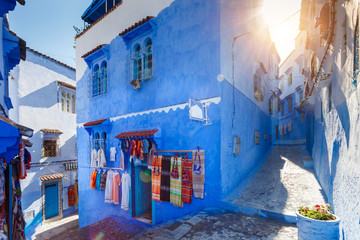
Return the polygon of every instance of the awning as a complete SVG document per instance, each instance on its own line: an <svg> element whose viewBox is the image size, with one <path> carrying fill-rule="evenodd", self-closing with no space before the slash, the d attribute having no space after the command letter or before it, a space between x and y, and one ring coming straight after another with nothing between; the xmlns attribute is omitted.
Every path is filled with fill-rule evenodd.
<svg viewBox="0 0 360 240"><path fill-rule="evenodd" d="M149 137L153 136L157 131L158 133L158 129L153 129L153 130L135 131L129 132L125 132L118 134L115 138L121 139L130 138L138 138Z"/></svg>
<svg viewBox="0 0 360 240"><path fill-rule="evenodd" d="M66 177L66 174L62 173L55 173L57 174L53 174L40 176L40 180L43 181L45 181L57 179L61 178Z"/></svg>
<svg viewBox="0 0 360 240"><path fill-rule="evenodd" d="M59 130L55 129L41 129L40 131L44 133L57 134L62 134L64 133Z"/></svg>
<svg viewBox="0 0 360 240"><path fill-rule="evenodd" d="M26 127L22 125L18 124L6 117L0 115L0 120L4 122L17 128L18 128L19 131L21 135L28 137L31 137L33 134L33 129Z"/></svg>
<svg viewBox="0 0 360 240"><path fill-rule="evenodd" d="M85 127L91 126L98 125L106 121L108 119L100 119L102 120L97 120L88 122L83 125Z"/></svg>

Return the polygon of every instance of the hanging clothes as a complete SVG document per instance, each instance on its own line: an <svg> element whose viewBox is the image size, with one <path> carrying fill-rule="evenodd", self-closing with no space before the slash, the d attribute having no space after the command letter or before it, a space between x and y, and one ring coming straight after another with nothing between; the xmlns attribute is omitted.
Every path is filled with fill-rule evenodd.
<svg viewBox="0 0 360 240"><path fill-rule="evenodd" d="M75 186L70 186L68 189L68 204L69 206L73 206L75 203L74 187Z"/></svg>
<svg viewBox="0 0 360 240"><path fill-rule="evenodd" d="M5 199L5 175L3 171L3 169L4 168L0 167L0 206L2 205ZM3 160L1 159L0 159L1 162Z"/></svg>
<svg viewBox="0 0 360 240"><path fill-rule="evenodd" d="M91 166L94 167L98 166L98 153L96 149L93 149L91 153Z"/></svg>
<svg viewBox="0 0 360 240"><path fill-rule="evenodd" d="M124 153L122 150L120 154L121 156L120 165L120 169L123 170L124 170Z"/></svg>
<svg viewBox="0 0 360 240"><path fill-rule="evenodd" d="M30 166L31 160L31 155L29 151L25 148L25 165L27 170L28 170L32 167Z"/></svg>
<svg viewBox="0 0 360 240"><path fill-rule="evenodd" d="M160 196L160 200L162 201L166 201L170 202L170 176L171 160L171 156L162 156L161 173L161 179Z"/></svg>
<svg viewBox="0 0 360 240"><path fill-rule="evenodd" d="M19 178L21 179L25 179L27 175L26 171L25 162L25 143L24 145L23 141L20 141L19 149L20 163L20 171Z"/></svg>
<svg viewBox="0 0 360 240"><path fill-rule="evenodd" d="M74 186L74 200L75 198L74 204L78 204L78 183L75 183Z"/></svg>
<svg viewBox="0 0 360 240"><path fill-rule="evenodd" d="M204 192L205 172L205 155L204 150L198 151L200 150L197 150L192 152L192 156L195 156L193 160L193 173L192 171L193 187L194 197L197 198L203 199L204 197ZM199 174L196 173L198 172Z"/></svg>
<svg viewBox="0 0 360 240"><path fill-rule="evenodd" d="M187 154L186 156L183 160L182 158L182 189L181 194L182 192L182 201L189 204L190 202L191 204L192 196L192 187L193 189L192 182L192 162L188 160Z"/></svg>
<svg viewBox="0 0 360 240"><path fill-rule="evenodd" d="M104 167L106 164L106 159L104 151L101 147L98 152L98 167Z"/></svg>
<svg viewBox="0 0 360 240"><path fill-rule="evenodd" d="M90 188L95 189L96 189L96 182L97 174L97 170L93 170L91 174L90 183Z"/></svg>
<svg viewBox="0 0 360 240"><path fill-rule="evenodd" d="M149 168L149 166L151 167L153 163L152 164L153 158L153 156L156 151L156 147L154 143L153 144L152 142L151 147L147 155L148 159L147 157L147 164Z"/></svg>
<svg viewBox="0 0 360 240"><path fill-rule="evenodd" d="M160 156L154 155L153 165L152 174L152 196L153 200L160 201L160 197L161 179L161 168L162 156Z"/></svg>
<svg viewBox="0 0 360 240"><path fill-rule="evenodd" d="M100 183L100 190L105 190L106 186L107 172L108 171L104 171L101 176Z"/></svg>
<svg viewBox="0 0 360 240"><path fill-rule="evenodd" d="M171 158L171 170L170 175L171 173L170 180L170 201L174 206L179 207L183 207L183 203L181 199L182 193L181 195L182 189L182 180L181 175L182 171L181 164L181 157L176 156Z"/></svg>
<svg viewBox="0 0 360 240"><path fill-rule="evenodd" d="M116 159L116 155L117 151L115 147L111 147L110 150L110 161L115 161Z"/></svg>
<svg viewBox="0 0 360 240"><path fill-rule="evenodd" d="M102 171L100 171L97 173L96 180L96 189L100 190L100 182L102 174Z"/></svg>
<svg viewBox="0 0 360 240"><path fill-rule="evenodd" d="M127 210L129 209L129 193L131 186L131 180L130 176L126 171L122 176L121 180L122 186L122 192L121 207L122 209Z"/></svg>
<svg viewBox="0 0 360 240"><path fill-rule="evenodd" d="M108 171L106 179L105 194L105 203L111 203L111 197L112 187L112 183L113 171L109 170L111 171Z"/></svg>
<svg viewBox="0 0 360 240"><path fill-rule="evenodd" d="M119 204L119 186L121 183L121 178L119 173L117 172L116 171L113 175L112 180L112 184L111 201L115 204Z"/></svg>

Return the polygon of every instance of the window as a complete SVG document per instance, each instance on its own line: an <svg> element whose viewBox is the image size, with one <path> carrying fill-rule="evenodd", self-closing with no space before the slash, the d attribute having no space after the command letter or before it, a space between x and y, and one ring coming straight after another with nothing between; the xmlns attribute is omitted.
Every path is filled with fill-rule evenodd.
<svg viewBox="0 0 360 240"><path fill-rule="evenodd" d="M303 91L300 89L298 92L298 103L300 106L302 99L303 101Z"/></svg>
<svg viewBox="0 0 360 240"><path fill-rule="evenodd" d="M101 95L107 92L107 63L106 61L102 61L100 65L97 63L93 65L92 73L90 74L88 84L88 95L89 97L93 97Z"/></svg>
<svg viewBox="0 0 360 240"><path fill-rule="evenodd" d="M289 73L288 78L288 86L292 85L292 73Z"/></svg>
<svg viewBox="0 0 360 240"><path fill-rule="evenodd" d="M292 97L290 97L287 99L288 105L288 111L289 113L292 112Z"/></svg>
<svg viewBox="0 0 360 240"><path fill-rule="evenodd" d="M56 157L57 155L57 140L44 140L43 143L44 152L43 157Z"/></svg>
<svg viewBox="0 0 360 240"><path fill-rule="evenodd" d="M72 96L72 113L74 113L75 115L76 111L76 98L74 94Z"/></svg>
<svg viewBox="0 0 360 240"><path fill-rule="evenodd" d="M138 43L134 45L131 52L127 58L126 63L126 82L129 83L134 84L135 82L140 83L146 80L153 79L153 70L154 72L153 65L154 67L153 60L153 47L151 38L147 38L142 45Z"/></svg>
<svg viewBox="0 0 360 240"><path fill-rule="evenodd" d="M66 104L65 99L66 95L64 91L62 91L61 96L61 107L62 111L64 111L65 113L66 109Z"/></svg>
<svg viewBox="0 0 360 240"><path fill-rule="evenodd" d="M70 112L70 93L67 94L66 103L66 111L69 112Z"/></svg>
<svg viewBox="0 0 360 240"><path fill-rule="evenodd" d="M330 84L329 88L328 103L328 111L329 113L332 109L332 84Z"/></svg>
<svg viewBox="0 0 360 240"><path fill-rule="evenodd" d="M260 73L255 73L254 76L254 96L256 100L264 101L262 100L264 100L264 96L261 89L262 84L262 80L259 74Z"/></svg>
<svg viewBox="0 0 360 240"><path fill-rule="evenodd" d="M269 100L269 113L273 113L272 104L273 102L271 97Z"/></svg>
<svg viewBox="0 0 360 240"><path fill-rule="evenodd" d="M284 102L281 102L280 106L281 116L285 115L284 114Z"/></svg>

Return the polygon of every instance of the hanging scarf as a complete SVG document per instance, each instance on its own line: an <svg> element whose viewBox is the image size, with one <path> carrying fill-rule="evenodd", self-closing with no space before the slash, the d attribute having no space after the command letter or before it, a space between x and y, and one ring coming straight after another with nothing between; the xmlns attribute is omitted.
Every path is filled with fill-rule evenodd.
<svg viewBox="0 0 360 240"><path fill-rule="evenodd" d="M181 195L182 190L182 186L181 173L182 172L181 165L181 158L178 158L177 155L175 157L171 158L171 166L172 172L170 180L170 202L174 204L174 206L179 207L183 207L183 203L181 199L182 193ZM177 175L172 173L177 172Z"/></svg>
<svg viewBox="0 0 360 240"><path fill-rule="evenodd" d="M160 201L160 197L161 179L161 168L162 156L160 156L154 155L152 176L152 194L153 200Z"/></svg>
<svg viewBox="0 0 360 240"><path fill-rule="evenodd" d="M185 159L182 160L182 201L187 203L191 203L192 197L192 162L188 160L188 156L187 153Z"/></svg>
<svg viewBox="0 0 360 240"><path fill-rule="evenodd" d="M170 174L171 160L171 156L162 156L161 169L161 179L160 196L160 200L162 201L166 201L170 202Z"/></svg>
<svg viewBox="0 0 360 240"><path fill-rule="evenodd" d="M193 161L200 161L201 166L200 173L201 174L197 174L193 171L192 175L193 187L194 197L197 198L203 199L204 197L204 192L205 172L205 155L204 150L199 150L201 151L194 151L192 152L192 156L200 156L200 160L196 160L194 159ZM192 163L194 164L196 162Z"/></svg>

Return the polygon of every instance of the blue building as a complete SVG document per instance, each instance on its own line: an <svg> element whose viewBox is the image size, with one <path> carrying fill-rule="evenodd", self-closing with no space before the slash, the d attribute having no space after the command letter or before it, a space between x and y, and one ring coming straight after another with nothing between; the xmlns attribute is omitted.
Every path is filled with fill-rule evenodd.
<svg viewBox="0 0 360 240"><path fill-rule="evenodd" d="M278 121L270 115L268 101L275 91L268 86L274 86L279 58L266 28L258 17L261 1L175 0L156 15L148 15L145 9L118 4L108 11L103 11L97 19L92 19L91 25L77 36L77 137L79 193L79 225L83 227L111 216L140 219L144 216L154 225L199 210L207 206L216 206L242 182L252 169L261 163L269 149L273 138L272 123ZM205 154L205 178L203 199L193 198L190 204L185 203L182 208L165 201L160 202L151 199L151 179L145 163L136 166L127 153L124 154L124 167L121 171L121 143L125 140L151 139L160 155L188 152L190 159L197 157L191 152L199 147ZM119 205L104 203L104 191L90 188L92 171L97 168L91 167L91 151L100 147L104 150L107 161L102 170L114 169L122 175L129 172L132 183L129 193L129 210L124 210ZM129 25L125 25L112 39L105 39L109 26L104 24L115 18L120 26L128 21L125 16L116 16L125 10L131 18L140 12L145 15ZM83 16L91 12L101 12L94 2ZM115 161L110 161L110 148L116 148Z"/></svg>

